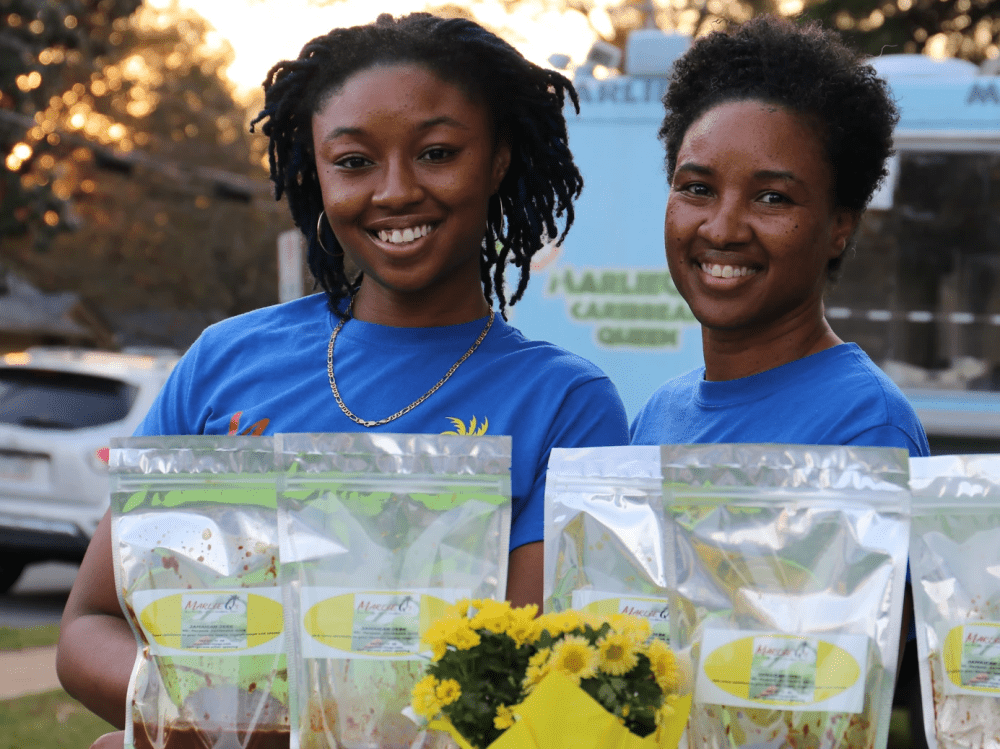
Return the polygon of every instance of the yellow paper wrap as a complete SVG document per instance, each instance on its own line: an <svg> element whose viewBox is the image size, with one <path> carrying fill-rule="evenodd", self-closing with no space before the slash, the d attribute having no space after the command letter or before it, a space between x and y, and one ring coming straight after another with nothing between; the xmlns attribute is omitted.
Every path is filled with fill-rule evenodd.
<svg viewBox="0 0 1000 749"><path fill-rule="evenodd" d="M568 678L558 673L550 673L539 682L525 701L512 709L518 720L487 748L490 749L676 749L686 724L691 702L691 694L678 698L674 705L675 712L652 735L642 738L634 735L596 701ZM448 731L462 749L473 749L449 721L437 720L430 723L429 728Z"/></svg>

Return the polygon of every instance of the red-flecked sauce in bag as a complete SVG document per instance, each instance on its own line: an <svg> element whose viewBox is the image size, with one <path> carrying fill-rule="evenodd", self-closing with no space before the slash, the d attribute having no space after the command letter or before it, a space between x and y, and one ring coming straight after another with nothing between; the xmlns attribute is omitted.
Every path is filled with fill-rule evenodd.
<svg viewBox="0 0 1000 749"><path fill-rule="evenodd" d="M280 584L273 443L269 437L173 436L132 438L113 441L110 456L113 555L119 600L136 636L137 657L130 684L126 747L134 749L281 749L289 746L288 682L283 630L283 608Z"/></svg>

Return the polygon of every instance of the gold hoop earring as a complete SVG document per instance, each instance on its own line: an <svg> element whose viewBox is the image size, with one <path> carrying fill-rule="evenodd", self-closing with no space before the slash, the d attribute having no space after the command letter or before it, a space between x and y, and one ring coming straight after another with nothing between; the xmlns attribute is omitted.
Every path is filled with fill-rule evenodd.
<svg viewBox="0 0 1000 749"><path fill-rule="evenodd" d="M328 251L322 241L321 234L321 228L320 224L325 216L325 211L321 211L317 219L316 234L316 240L324 253L331 257L343 257L343 251L335 254Z"/></svg>

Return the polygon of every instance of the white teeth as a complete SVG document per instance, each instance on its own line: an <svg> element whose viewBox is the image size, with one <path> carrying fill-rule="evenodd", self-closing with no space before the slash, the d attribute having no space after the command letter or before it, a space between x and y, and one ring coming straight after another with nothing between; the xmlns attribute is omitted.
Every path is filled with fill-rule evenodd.
<svg viewBox="0 0 1000 749"><path fill-rule="evenodd" d="M409 227L402 230L397 229L391 230L379 230L377 233L378 238L384 242L398 244L398 243L411 242L425 236L431 232L431 225L423 225L415 227Z"/></svg>
<svg viewBox="0 0 1000 749"><path fill-rule="evenodd" d="M738 267L729 265L725 265L702 263L701 268L703 272L717 278L729 278L749 276L755 274L757 270L747 267Z"/></svg>

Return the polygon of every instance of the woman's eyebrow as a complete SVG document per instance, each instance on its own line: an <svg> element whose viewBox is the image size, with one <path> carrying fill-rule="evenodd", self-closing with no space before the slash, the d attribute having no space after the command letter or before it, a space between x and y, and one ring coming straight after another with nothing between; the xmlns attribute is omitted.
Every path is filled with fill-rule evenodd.
<svg viewBox="0 0 1000 749"><path fill-rule="evenodd" d="M424 131L442 125L468 130L468 126L460 121L446 115L442 115L422 122L417 127L418 130ZM333 129L325 136L324 141L331 141L344 136L363 136L366 132L365 128L352 126L341 126Z"/></svg>
<svg viewBox="0 0 1000 749"><path fill-rule="evenodd" d="M775 180L789 181L799 183L803 181L793 173L789 171L777 170L762 170L755 172L754 177L760 180Z"/></svg>
<svg viewBox="0 0 1000 749"><path fill-rule="evenodd" d="M422 122L417 129L424 130L430 129L439 125L443 125L460 128L466 130L470 129L467 125L447 115L443 115Z"/></svg>
<svg viewBox="0 0 1000 749"><path fill-rule="evenodd" d="M363 135L365 132L364 128L344 126L335 128L328 133L323 140L326 141L331 141L343 136L356 136Z"/></svg>
<svg viewBox="0 0 1000 749"><path fill-rule="evenodd" d="M693 162L686 162L676 167L676 171L693 172L697 174L711 175L715 172L710 167Z"/></svg>

